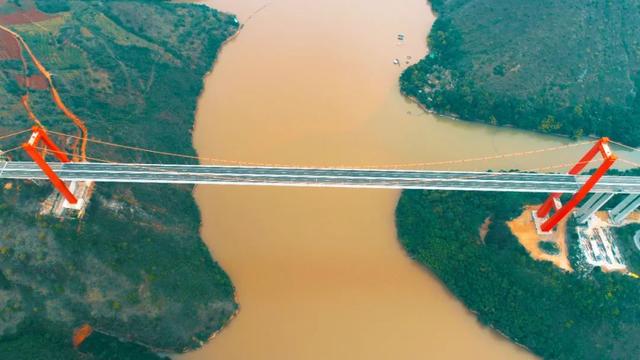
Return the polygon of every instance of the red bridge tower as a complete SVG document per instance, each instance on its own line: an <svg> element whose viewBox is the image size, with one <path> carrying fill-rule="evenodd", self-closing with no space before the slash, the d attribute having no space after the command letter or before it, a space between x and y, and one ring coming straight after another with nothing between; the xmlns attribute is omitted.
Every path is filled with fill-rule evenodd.
<svg viewBox="0 0 640 360"><path fill-rule="evenodd" d="M538 210L535 215L538 219L545 219L539 228L544 232L549 232L580 203L594 186L608 170L617 159L617 155L613 154L608 144L610 139L603 137L567 172L572 175L578 175L599 152L603 158L603 162L576 193L572 197L566 204L562 205L560 201L560 193L552 193ZM550 213L553 207L555 211L547 220L546 218Z"/></svg>
<svg viewBox="0 0 640 360"><path fill-rule="evenodd" d="M38 146L40 142L44 143L45 149L49 149L61 162L66 163L71 161L64 152L50 139L45 130L39 127L33 127L33 132L29 140L21 146L26 152L41 169L46 175L54 186L64 197L69 204L76 204L78 200L65 184L52 169L38 150Z"/></svg>

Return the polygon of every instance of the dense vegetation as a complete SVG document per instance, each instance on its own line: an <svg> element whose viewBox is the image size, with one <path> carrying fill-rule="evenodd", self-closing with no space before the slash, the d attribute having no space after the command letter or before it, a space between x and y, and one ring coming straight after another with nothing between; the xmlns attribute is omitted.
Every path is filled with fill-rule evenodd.
<svg viewBox="0 0 640 360"><path fill-rule="evenodd" d="M98 185L84 220L61 220L37 215L40 204L52 190L47 183L16 182L0 189L0 332L0 359L114 358L107 354L141 354L152 359L156 356L120 339L164 351L181 351L198 346L226 323L236 309L233 286L225 273L214 261L199 235L200 215L189 186L139 185ZM238 29L235 18L204 6L153 1L0 0L0 16L13 15L26 11L45 11L47 19L36 22L10 23L10 27L21 34L44 64L54 75L54 82L68 106L86 121L91 137L166 151L194 154L191 138L196 99L202 88L203 77L210 68L221 44ZM2 133L25 128L32 125L18 102L25 91L15 80L23 73L19 59L2 51L11 45L0 37L0 129ZM47 90L30 89L32 107L45 125L53 130L75 133L73 124L55 109ZM110 149L90 143L89 156L118 160L143 162L176 161L145 154ZM88 349L74 350L71 345L72 330L86 322L111 338L89 337ZM27 75L38 75L31 63ZM1 143L0 148L8 148L16 144ZM65 139L57 138L59 143L70 144Z"/></svg>
<svg viewBox="0 0 640 360"><path fill-rule="evenodd" d="M609 137L633 145L640 145L640 128L637 121L640 115L640 98L638 94L640 82L640 34L637 30L640 23L640 3L635 0L608 1L602 0L589 1L571 0L564 1L458 0L432 0L431 4L438 17L429 35L430 55L405 71L401 78L401 90L432 110L497 125L508 125L545 132L565 134L574 137L593 134Z"/></svg>
<svg viewBox="0 0 640 360"><path fill-rule="evenodd" d="M55 324L32 320L21 324L18 333L12 336L5 336L0 347L0 359L23 360L45 359L52 360L87 359L116 360L168 360L168 358L154 353L145 346L121 340L115 337L98 332L93 332L80 346L77 350L70 347L68 337L63 332L56 330Z"/></svg>
<svg viewBox="0 0 640 360"><path fill-rule="evenodd" d="M79 347L78 351L82 352L83 354L92 356L99 359L108 360L169 360L168 357L158 355L152 352L147 348L138 344L132 343L124 342L114 337L98 332L93 332Z"/></svg>
<svg viewBox="0 0 640 360"><path fill-rule="evenodd" d="M615 234L618 240L619 240L617 244L620 251L630 271L640 274L640 251L636 245L634 239L635 234L640 230L640 224L630 224L616 229Z"/></svg>
<svg viewBox="0 0 640 360"><path fill-rule="evenodd" d="M551 255L556 255L560 253L560 250L558 246L555 242L547 241L542 241L538 243L539 248L545 253Z"/></svg>
<svg viewBox="0 0 640 360"><path fill-rule="evenodd" d="M396 211L398 234L402 244L413 259L433 271L464 304L476 314L480 322L499 330L514 341L525 346L535 353L549 359L616 359L637 358L640 353L640 307L636 306L640 295L640 280L617 273L603 273L600 269L578 264L582 257L576 250L575 232L572 233L569 249L573 268L578 270L572 273L565 272L546 262L533 260L510 231L505 222L520 214L525 204L541 202L542 198L533 194L504 194L457 192L432 192L411 190L403 192ZM484 241L480 241L479 228L489 215L493 219Z"/></svg>

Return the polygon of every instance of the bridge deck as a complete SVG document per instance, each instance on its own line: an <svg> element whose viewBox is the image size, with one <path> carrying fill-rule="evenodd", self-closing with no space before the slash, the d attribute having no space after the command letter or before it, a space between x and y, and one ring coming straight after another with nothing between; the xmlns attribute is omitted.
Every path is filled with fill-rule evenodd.
<svg viewBox="0 0 640 360"><path fill-rule="evenodd" d="M80 181L148 183L219 184L330 187L378 188L483 191L532 192L550 192L575 193L588 177L559 174L487 172L350 169L275 167L253 167L231 166L141 164L111 163L51 163L52 168L65 181ZM611 193L640 194L640 177L624 176L605 176L591 191L597 193ZM47 179L35 162L0 162L0 179Z"/></svg>

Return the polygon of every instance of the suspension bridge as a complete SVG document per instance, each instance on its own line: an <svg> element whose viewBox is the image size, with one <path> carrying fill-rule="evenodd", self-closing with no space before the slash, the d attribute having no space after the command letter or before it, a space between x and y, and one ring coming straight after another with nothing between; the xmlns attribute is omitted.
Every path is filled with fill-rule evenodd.
<svg viewBox="0 0 640 360"><path fill-rule="evenodd" d="M585 214L595 212L615 194L628 194L626 206L619 214L618 218L640 205L640 178L603 176L618 158L610 149L606 138L597 141L587 153L569 171L568 175L551 174L464 172L370 168L361 169L341 168L320 168L267 166L263 164L243 164L232 161L218 161L227 165L172 165L115 163L87 157L86 150L89 141L118 148L192 159L201 162L201 158L112 143L88 138L88 131L85 123L64 104L52 80L51 75L19 34L8 28L0 25L0 29L14 38L20 46L20 57L23 67L23 76L28 79L26 58L22 52L23 48L40 74L46 78L53 102L77 128L79 136L50 132L74 141L71 153L66 153L54 143L29 105L29 86L28 81L21 102L31 120L39 126L0 136L0 141L31 131L31 136L27 142L3 152L4 157L10 157L13 150L23 149L34 162L5 161L0 163L0 179L29 180L48 179L65 199L63 206L84 206L84 199L77 199L78 185L98 182L164 183L260 185L373 188L522 192L550 192L550 196L537 212L537 216L544 221L540 228L548 232L590 193L595 193L581 209ZM581 172L598 154L602 155L602 162L591 176L579 176ZM398 168L409 165L426 166L440 164L450 164L486 160L492 157L477 158L419 164L399 164ZM532 153L555 150L549 148L536 151L497 155L492 158L523 156ZM564 206L560 201L561 193L573 193L570 199ZM48 151L55 156L60 162L49 163L44 159Z"/></svg>
<svg viewBox="0 0 640 360"><path fill-rule="evenodd" d="M589 176L577 175L505 172L476 172L454 171L322 168L245 166L137 164L124 163L50 163L51 168L63 182L81 181L135 183L200 184L227 185L257 185L323 187L444 190L477 191L563 193L575 193L585 184ZM632 176L605 176L589 192L594 193L640 194L640 177ZM22 161L10 161L0 163L0 179L47 180L47 176L36 163Z"/></svg>
<svg viewBox="0 0 640 360"><path fill-rule="evenodd" d="M603 138L594 142L591 148L565 175L555 174L516 172L463 172L423 170L401 170L396 168L415 166L443 165L519 156L562 149L573 145L485 157L417 164L396 164L394 169L384 169L380 166L369 168L318 168L279 166L215 159L216 165L176 165L116 163L88 157L86 151L89 141L118 148L190 159L200 162L208 159L118 144L89 138L86 124L65 105L53 83L51 75L19 34L0 24L0 30L12 36L20 46L20 57L23 67L23 76L27 79L28 64L22 50L24 49L40 74L46 78L53 102L77 128L79 136L49 132L74 141L71 153L67 153L54 143L29 105L29 88L28 79L21 102L29 117L38 127L0 136L0 141L31 131L31 136L27 142L2 152L6 160L0 163L0 179L27 180L48 179L65 199L65 207L84 203L76 198L77 185L98 182L214 184L294 186L411 189L477 191L528 192L549 192L550 196L536 213L542 231L549 231L580 204L587 195L594 194L579 210L579 219L588 218L616 194L627 194L626 198L612 210L613 221L619 221L640 206L640 177L604 176L618 158L609 148L609 139ZM579 174L600 154L603 160L593 174L587 176ZM33 162L11 161L11 152L22 148ZM44 159L47 153L53 154L59 162L49 163ZM561 204L560 197L564 193L573 194L565 204ZM533 170L542 171L554 168L550 166Z"/></svg>
<svg viewBox="0 0 640 360"><path fill-rule="evenodd" d="M534 172L490 172L450 171L415 169L399 169L404 166L464 163L483 160L522 156L543 152L557 150L579 145L573 144L542 149L476 158L417 164L391 164L393 168L305 167L281 166L216 159L204 159L193 156L157 151L92 139L91 141L110 146L165 155L223 162L228 164L201 165L197 164L163 164L121 163L87 157L87 161L72 162L67 153L57 146L49 136L49 132L40 127L0 136L0 140L31 131L31 135L28 141L4 152L5 156L14 150L23 149L33 161L12 161L8 159L0 163L0 180L49 180L71 206L79 202L74 191L78 182L152 183L185 184L242 185L408 189L467 191L518 192L550 193L549 197L536 213L541 222L540 231L549 231L581 203L586 196L593 194L578 211L579 219L585 220L599 209L616 194L623 194L627 196L612 212L613 221L621 221L640 206L640 176L606 176L605 174L618 158L609 147L609 139L605 138L595 141L585 155L565 174ZM599 154L603 160L592 175L580 174ZM44 157L47 152L53 154L59 161L47 162ZM560 194L573 194L565 204L560 203ZM50 133L71 138L75 136L51 131ZM556 165L534 170L548 170Z"/></svg>

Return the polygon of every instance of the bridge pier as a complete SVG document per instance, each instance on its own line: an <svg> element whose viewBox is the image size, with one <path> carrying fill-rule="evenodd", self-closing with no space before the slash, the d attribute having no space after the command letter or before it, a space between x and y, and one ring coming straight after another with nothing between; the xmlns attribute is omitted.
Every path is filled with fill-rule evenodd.
<svg viewBox="0 0 640 360"><path fill-rule="evenodd" d="M594 193L584 205L579 208L576 214L577 219L579 223L585 223L588 219L605 205L614 195L613 193Z"/></svg>
<svg viewBox="0 0 640 360"><path fill-rule="evenodd" d="M640 194L630 194L624 199L615 207L609 212L610 216L614 224L621 224L626 218L630 213L637 209L640 205Z"/></svg>

